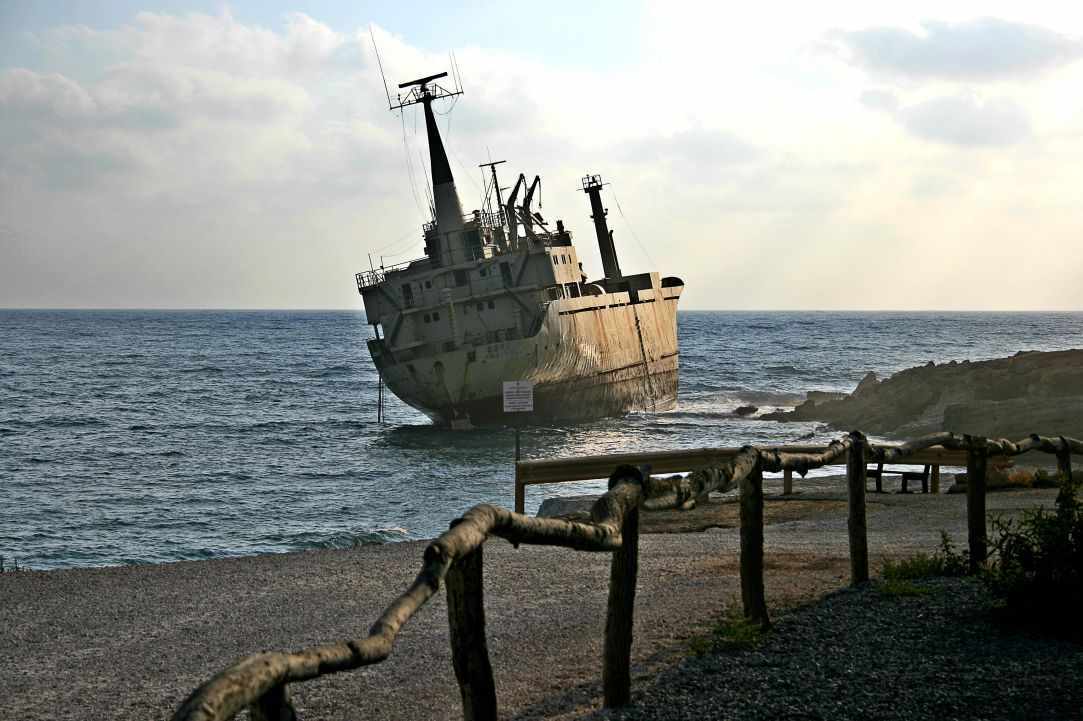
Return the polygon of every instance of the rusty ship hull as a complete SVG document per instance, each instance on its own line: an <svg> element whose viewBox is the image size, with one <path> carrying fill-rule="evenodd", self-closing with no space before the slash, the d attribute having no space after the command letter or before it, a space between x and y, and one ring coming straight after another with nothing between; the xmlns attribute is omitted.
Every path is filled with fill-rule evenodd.
<svg viewBox="0 0 1083 721"><path fill-rule="evenodd" d="M477 345L469 352L457 350L399 363L376 347L371 349L388 388L403 401L426 414L438 425L461 426L501 423L510 420L503 411L502 384L505 379L528 380L534 384L534 410L529 421L540 422L595 419L637 411L666 411L676 407L678 383L677 305L683 286L657 287L632 293L624 292L550 302L540 331L534 337Z"/></svg>

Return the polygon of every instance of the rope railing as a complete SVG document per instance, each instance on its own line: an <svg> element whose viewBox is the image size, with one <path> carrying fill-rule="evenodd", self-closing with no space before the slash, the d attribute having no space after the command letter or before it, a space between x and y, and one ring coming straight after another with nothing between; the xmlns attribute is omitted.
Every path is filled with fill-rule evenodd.
<svg viewBox="0 0 1083 721"><path fill-rule="evenodd" d="M486 644L483 593L483 544L492 536L515 544L558 546L575 550L612 553L603 663L603 694L606 707L625 706L630 700L630 653L638 560L639 510L691 509L711 492L740 488L740 569L742 602L745 618L764 627L770 624L764 592L763 507L763 473L788 471L801 473L846 459L849 507L848 526L852 584L869 580L865 502L866 462L870 459L897 463L934 446L967 452L968 484L967 499L970 558L974 568L985 562L985 460L990 456L1011 456L1035 450L1055 455L1060 472L1071 479L1071 453L1083 453L1083 441L1034 435L1017 442L948 433L931 434L890 448L870 446L862 432L854 431L820 450L744 447L685 476L651 477L647 466L619 465L610 476L609 490L593 504L590 522L531 517L486 503L472 507L424 550L422 568L412 584L384 610L365 637L310 647L296 652L266 652L244 658L195 689L176 710L172 721L227 721L246 708L254 721L295 721L298 717L289 697L288 685L381 662L389 656L400 629L446 583L452 659L462 698L464 718L469 721L497 719L495 687Z"/></svg>

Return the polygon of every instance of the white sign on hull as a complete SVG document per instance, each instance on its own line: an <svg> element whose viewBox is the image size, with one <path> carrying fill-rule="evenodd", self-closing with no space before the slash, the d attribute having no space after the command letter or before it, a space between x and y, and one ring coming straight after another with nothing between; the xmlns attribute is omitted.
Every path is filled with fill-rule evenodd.
<svg viewBox="0 0 1083 721"><path fill-rule="evenodd" d="M534 411L533 396L534 383L530 381L503 381L503 409L505 413L522 412L530 412Z"/></svg>

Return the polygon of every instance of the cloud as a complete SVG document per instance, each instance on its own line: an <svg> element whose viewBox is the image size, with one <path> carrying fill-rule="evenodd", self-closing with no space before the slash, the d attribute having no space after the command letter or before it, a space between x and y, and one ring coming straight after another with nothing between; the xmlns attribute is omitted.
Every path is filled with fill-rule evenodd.
<svg viewBox="0 0 1083 721"><path fill-rule="evenodd" d="M889 91L877 90L867 90L861 93L860 99L863 104L871 109L893 113L898 110L899 102L897 96Z"/></svg>
<svg viewBox="0 0 1083 721"><path fill-rule="evenodd" d="M1036 25L1010 22L993 18L982 18L958 23L929 21L922 23L920 33L898 27L876 27L855 31L835 31L829 35L838 50L849 62L874 74L914 80L984 81L1027 78L1083 58L1083 41Z"/></svg>
<svg viewBox="0 0 1083 721"><path fill-rule="evenodd" d="M893 92L879 90L866 90L860 95L861 102L871 109L886 113L913 135L925 140L956 146L973 148L1011 146L1028 139L1032 134L1030 121L1023 107L1011 99L1003 98L984 100L973 94L957 94L933 98L904 106Z"/></svg>
<svg viewBox="0 0 1083 721"><path fill-rule="evenodd" d="M990 147L1014 145L1027 139L1031 134L1031 126L1026 114L1018 104L1008 99L996 99L984 101L969 95L957 95L936 98L902 108L897 111L896 118L912 134L931 141L966 147Z"/></svg>
<svg viewBox="0 0 1083 721"><path fill-rule="evenodd" d="M705 173L710 174L727 167L755 160L762 156L762 150L727 131L698 128L682 129L670 135L659 135L644 137L621 145L618 156L628 162L651 165L661 163L678 174L682 174L690 181L700 180Z"/></svg>
<svg viewBox="0 0 1083 721"><path fill-rule="evenodd" d="M60 118L88 117L95 109L95 103L88 93L77 83L57 73L41 74L20 68L13 68L0 73L0 105L11 113Z"/></svg>

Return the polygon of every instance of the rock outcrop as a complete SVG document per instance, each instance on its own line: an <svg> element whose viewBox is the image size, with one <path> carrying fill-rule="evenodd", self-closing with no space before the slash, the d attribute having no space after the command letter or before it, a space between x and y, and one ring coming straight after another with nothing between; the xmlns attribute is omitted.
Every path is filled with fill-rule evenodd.
<svg viewBox="0 0 1083 721"><path fill-rule="evenodd" d="M822 421L842 430L856 428L872 434L909 437L944 430L994 437L1006 437L1014 440L1035 433L1083 438L1083 349L1052 352L1021 352L1009 358L977 362L964 361L910 368L881 381L870 372L850 395L832 398L830 394L810 393L807 401L790 412L764 414L761 418L785 421Z"/></svg>

